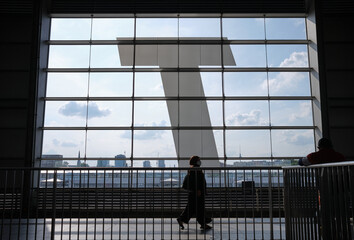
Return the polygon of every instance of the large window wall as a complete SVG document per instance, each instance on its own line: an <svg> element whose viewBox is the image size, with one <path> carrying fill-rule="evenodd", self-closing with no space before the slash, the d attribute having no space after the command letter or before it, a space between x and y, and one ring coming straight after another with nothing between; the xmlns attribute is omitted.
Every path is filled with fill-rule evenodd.
<svg viewBox="0 0 354 240"><path fill-rule="evenodd" d="M281 18L267 17L171 17L158 18L150 16L127 18L52 18L48 63L44 121L41 159L49 161L58 160L59 164L99 166L121 166L122 162L128 166L187 166L187 159L192 155L202 156L204 166L245 165L291 164L291 160L301 157L314 150L313 99L310 78L306 21L304 17Z"/></svg>

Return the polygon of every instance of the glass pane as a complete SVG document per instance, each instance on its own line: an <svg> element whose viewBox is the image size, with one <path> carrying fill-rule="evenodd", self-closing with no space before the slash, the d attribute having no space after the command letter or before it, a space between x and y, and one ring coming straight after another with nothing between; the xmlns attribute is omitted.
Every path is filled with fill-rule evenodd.
<svg viewBox="0 0 354 240"><path fill-rule="evenodd" d="M180 156L189 158L190 156L197 155L201 157L223 157L223 134L221 130L179 130L179 137ZM204 161L204 166L208 165ZM216 159L212 161L217 161ZM219 164L216 165L219 166Z"/></svg>
<svg viewBox="0 0 354 240"><path fill-rule="evenodd" d="M136 45L135 63L136 67L153 68L151 67L159 68L178 67L178 45L144 45Z"/></svg>
<svg viewBox="0 0 354 240"><path fill-rule="evenodd" d="M161 97L170 96L177 96L178 86L178 73L161 72L163 73L135 73L135 96L139 97L144 96L157 96Z"/></svg>
<svg viewBox="0 0 354 240"><path fill-rule="evenodd" d="M227 157L267 157L271 156L270 139L270 130L226 130L226 153Z"/></svg>
<svg viewBox="0 0 354 240"><path fill-rule="evenodd" d="M90 40L91 26L91 19L87 18L52 18L51 27L51 34L50 39L53 40Z"/></svg>
<svg viewBox="0 0 354 240"><path fill-rule="evenodd" d="M267 77L267 72L224 72L224 86L225 90L224 91L226 96L268 96Z"/></svg>
<svg viewBox="0 0 354 240"><path fill-rule="evenodd" d="M137 38L164 38L168 37L170 38L172 37L177 38L178 36L178 19L176 18L137 18L136 26L137 30L136 32Z"/></svg>
<svg viewBox="0 0 354 240"><path fill-rule="evenodd" d="M308 61L307 46L305 45L267 45L268 61L268 67L308 67Z"/></svg>
<svg viewBox="0 0 354 240"><path fill-rule="evenodd" d="M314 139L314 134L313 130L272 130L272 148L274 157L293 156L300 157L304 157L315 150Z"/></svg>
<svg viewBox="0 0 354 240"><path fill-rule="evenodd" d="M270 101L271 116L271 120L272 126L313 126L312 112L311 101Z"/></svg>
<svg viewBox="0 0 354 240"><path fill-rule="evenodd" d="M87 97L88 81L88 73L48 73L47 78L47 88L46 97Z"/></svg>
<svg viewBox="0 0 354 240"><path fill-rule="evenodd" d="M183 126L222 126L222 101L204 101L206 100L201 101L193 100L195 101L180 101L179 105L180 107L180 125Z"/></svg>
<svg viewBox="0 0 354 240"><path fill-rule="evenodd" d="M305 72L268 72L269 82L269 91L271 96L311 96L311 91L309 73Z"/></svg>
<svg viewBox="0 0 354 240"><path fill-rule="evenodd" d="M134 157L176 157L175 143L174 140L173 135L171 130L134 130Z"/></svg>
<svg viewBox="0 0 354 240"><path fill-rule="evenodd" d="M129 45L118 45L120 46L112 45L91 45L91 59L90 68L117 68L128 67L132 66L133 51L133 47Z"/></svg>
<svg viewBox="0 0 354 240"><path fill-rule="evenodd" d="M59 127L82 127L86 126L87 101L47 101L46 104L45 115L45 119L44 126Z"/></svg>
<svg viewBox="0 0 354 240"><path fill-rule="evenodd" d="M225 121L227 126L265 126L269 125L268 101L225 101Z"/></svg>
<svg viewBox="0 0 354 240"><path fill-rule="evenodd" d="M56 154L61 155L65 158L73 157L77 158L80 153L83 157L85 154L85 131L77 130L78 131L64 130L44 130L43 137L43 145L42 154Z"/></svg>
<svg viewBox="0 0 354 240"><path fill-rule="evenodd" d="M182 72L179 74L180 80L179 78L180 88L180 96L189 96L193 97L198 96L222 96L222 73L202 72Z"/></svg>
<svg viewBox="0 0 354 240"><path fill-rule="evenodd" d="M72 45L52 45L50 47L48 65L49 68L88 68L89 66L89 54L90 46L86 45L82 46Z"/></svg>
<svg viewBox="0 0 354 240"><path fill-rule="evenodd" d="M88 108L88 126L131 126L132 110L132 105L130 101L90 101Z"/></svg>
<svg viewBox="0 0 354 240"><path fill-rule="evenodd" d="M305 18L266 18L266 38L269 39L306 39L306 31Z"/></svg>
<svg viewBox="0 0 354 240"><path fill-rule="evenodd" d="M177 126L178 114L178 106L177 101L136 101L134 107L135 111L134 118L135 116L134 125L137 126L172 126L170 125ZM170 121L170 116L172 118Z"/></svg>
<svg viewBox="0 0 354 240"><path fill-rule="evenodd" d="M133 77L133 73L90 73L90 88L89 93L91 97L128 97L132 96Z"/></svg>
<svg viewBox="0 0 354 240"><path fill-rule="evenodd" d="M211 38L215 39L221 37L220 28L220 19L218 18L180 18L179 21L179 37L182 38L187 37L192 38L190 37L199 38L201 37L206 38Z"/></svg>
<svg viewBox="0 0 354 240"><path fill-rule="evenodd" d="M106 157L113 158L119 154L123 154L129 158L131 150L131 131L125 130L127 131L117 130L88 130L87 133L87 157Z"/></svg>
<svg viewBox="0 0 354 240"><path fill-rule="evenodd" d="M95 40L115 40L119 39L126 38L132 39L134 36L134 19L130 18L93 18L92 33L92 39Z"/></svg>
<svg viewBox="0 0 354 240"><path fill-rule="evenodd" d="M265 39L264 28L264 18L224 18L222 19L223 23L223 37L230 40L230 39L234 40L257 39Z"/></svg>
<svg viewBox="0 0 354 240"><path fill-rule="evenodd" d="M263 45L224 45L223 52L224 50L224 63L225 67L265 67L266 65L266 61L265 46Z"/></svg>
<svg viewBox="0 0 354 240"><path fill-rule="evenodd" d="M187 68L208 67L221 67L221 45L199 45L179 45L179 66Z"/></svg>

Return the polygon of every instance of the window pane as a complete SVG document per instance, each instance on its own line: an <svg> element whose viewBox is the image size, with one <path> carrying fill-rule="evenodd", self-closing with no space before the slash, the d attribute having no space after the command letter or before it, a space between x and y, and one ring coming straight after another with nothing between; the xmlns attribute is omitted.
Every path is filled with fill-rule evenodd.
<svg viewBox="0 0 354 240"><path fill-rule="evenodd" d="M265 39L264 28L264 18L224 18L222 19L223 23L223 37L230 40L231 39L239 40L250 39L248 40L255 39Z"/></svg>
<svg viewBox="0 0 354 240"><path fill-rule="evenodd" d="M311 89L310 84L309 73L305 72L268 72L269 84L269 92L271 96L311 96Z"/></svg>
<svg viewBox="0 0 354 240"><path fill-rule="evenodd" d="M134 126L172 126L170 125L177 126L178 114L178 106L177 101L136 101L134 108L135 112L134 117L135 117ZM172 115L173 119L169 120Z"/></svg>
<svg viewBox="0 0 354 240"><path fill-rule="evenodd" d="M89 93L91 97L128 97L132 96L132 89L133 73L90 73L90 88Z"/></svg>
<svg viewBox="0 0 354 240"><path fill-rule="evenodd" d="M272 144L273 156L276 157L291 156L304 157L311 152L315 151L314 140L314 134L313 130L272 130Z"/></svg>
<svg viewBox="0 0 354 240"><path fill-rule="evenodd" d="M139 97L144 96L157 96L161 97L168 96L177 96L178 86L178 73L162 72L160 73L135 73L135 96Z"/></svg>
<svg viewBox="0 0 354 240"><path fill-rule="evenodd" d="M267 77L267 73L265 72L225 72L224 77L225 95L228 96L268 96Z"/></svg>
<svg viewBox="0 0 354 240"><path fill-rule="evenodd" d="M64 130L45 130L43 134L43 147L42 154L56 154L63 155L64 158L74 157L77 158L80 151L81 156L85 156L85 131L77 130L78 131Z"/></svg>
<svg viewBox="0 0 354 240"><path fill-rule="evenodd" d="M108 157L112 158L119 154L123 154L130 158L131 144L131 131L111 130L101 130L103 131L95 130L88 130L87 133L87 157Z"/></svg>
<svg viewBox="0 0 354 240"><path fill-rule="evenodd" d="M134 157L176 157L176 153L174 139L171 130L134 130Z"/></svg>
<svg viewBox="0 0 354 240"><path fill-rule="evenodd" d="M221 67L221 45L179 45L179 66L187 68L208 67Z"/></svg>
<svg viewBox="0 0 354 240"><path fill-rule="evenodd" d="M224 45L224 63L225 67L265 67L266 65L265 46L263 45ZM232 64L232 61L236 62L234 63L236 64Z"/></svg>
<svg viewBox="0 0 354 240"><path fill-rule="evenodd" d="M45 120L44 125L48 127L50 126L53 127L83 127L86 125L87 101L47 101L46 104L45 116Z"/></svg>
<svg viewBox="0 0 354 240"><path fill-rule="evenodd" d="M180 96L189 96L193 97L200 96L222 96L222 73L200 72L182 72L179 74L180 80L179 78L180 88Z"/></svg>
<svg viewBox="0 0 354 240"><path fill-rule="evenodd" d="M179 143L180 149L180 157L188 157L195 155L202 157L223 157L223 136L221 130L212 131L214 130L180 130L179 133L180 139ZM208 165L205 161L203 165Z"/></svg>
<svg viewBox="0 0 354 240"><path fill-rule="evenodd" d="M271 153L270 148L270 132L267 130L226 130L226 153L227 157L270 157Z"/></svg>
<svg viewBox="0 0 354 240"><path fill-rule="evenodd" d="M271 67L308 67L308 61L307 46L305 45L267 45L268 61L268 66Z"/></svg>
<svg viewBox="0 0 354 240"><path fill-rule="evenodd" d="M222 126L222 101L204 101L206 100L200 101L195 100L193 101L180 101L180 125L183 126Z"/></svg>
<svg viewBox="0 0 354 240"><path fill-rule="evenodd" d="M264 126L269 125L268 106L268 101L225 101L225 121L227 126Z"/></svg>
<svg viewBox="0 0 354 240"><path fill-rule="evenodd" d="M152 18L137 18L136 22L137 32L136 31L137 38L157 38L172 37L177 38L178 36L178 19L176 18L158 18L160 19Z"/></svg>
<svg viewBox="0 0 354 240"><path fill-rule="evenodd" d="M266 38L269 39L306 39L306 33L305 18L266 18Z"/></svg>
<svg viewBox="0 0 354 240"><path fill-rule="evenodd" d="M87 97L88 81L88 73L48 73L47 78L47 88L46 97Z"/></svg>
<svg viewBox="0 0 354 240"><path fill-rule="evenodd" d="M132 111L131 102L125 101L90 101L88 108L88 126L131 126Z"/></svg>
<svg viewBox="0 0 354 240"><path fill-rule="evenodd" d="M133 47L128 45L119 45L118 47L115 45L91 45L91 62L90 67L95 68L117 68L128 67L132 66Z"/></svg>
<svg viewBox="0 0 354 240"><path fill-rule="evenodd" d="M220 19L218 18L180 18L179 21L179 36L180 38L187 37L193 37L214 38L219 38L221 37L220 28Z"/></svg>
<svg viewBox="0 0 354 240"><path fill-rule="evenodd" d="M62 45L52 45L50 47L48 65L49 68L88 68L89 66L89 52L90 46L84 46Z"/></svg>
<svg viewBox="0 0 354 240"><path fill-rule="evenodd" d="M53 40L90 40L91 26L91 19L87 18L52 18L51 27L51 34L50 39Z"/></svg>
<svg viewBox="0 0 354 240"><path fill-rule="evenodd" d="M93 18L92 35L92 39L95 40L115 40L123 38L127 38L132 39L134 36L134 19L130 18Z"/></svg>
<svg viewBox="0 0 354 240"><path fill-rule="evenodd" d="M270 101L271 111L271 118L272 126L313 126L312 114L311 101Z"/></svg>

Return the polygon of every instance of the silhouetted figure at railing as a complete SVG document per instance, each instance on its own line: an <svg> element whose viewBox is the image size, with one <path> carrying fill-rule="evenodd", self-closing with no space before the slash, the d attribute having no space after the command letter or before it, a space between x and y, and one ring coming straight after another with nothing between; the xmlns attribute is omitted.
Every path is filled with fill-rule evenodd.
<svg viewBox="0 0 354 240"><path fill-rule="evenodd" d="M333 148L332 142L329 139L325 138L321 138L318 143L318 150L319 151L308 154L306 158L301 158L299 161L299 165L304 166L306 166L314 164L318 164L335 162L339 162L346 161L345 157L340 153L335 151Z"/></svg>
<svg viewBox="0 0 354 240"><path fill-rule="evenodd" d="M181 215L177 219L180 229L184 229L183 223L187 224L192 216L196 216L197 222L201 225L201 229L207 230L212 228L206 224L212 222L211 218L205 217L205 205L206 183L204 173L199 168L201 164L200 158L197 156L192 156L189 161L190 167L191 165L192 170L188 170L188 173L183 183L183 188L189 191L188 196L188 201L187 205Z"/></svg>

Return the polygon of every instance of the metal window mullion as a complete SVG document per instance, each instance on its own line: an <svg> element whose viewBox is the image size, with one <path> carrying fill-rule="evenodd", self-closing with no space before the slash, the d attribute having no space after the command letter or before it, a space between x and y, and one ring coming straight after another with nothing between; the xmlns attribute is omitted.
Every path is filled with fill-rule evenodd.
<svg viewBox="0 0 354 240"><path fill-rule="evenodd" d="M135 120L134 122L135 112L135 99L134 101L135 95L135 80L136 74L135 70L136 64L136 31L137 23L136 25L137 18L135 13L134 15L134 29L133 48L133 64L132 68L133 74L132 85L133 83L132 90L132 98L133 96L132 103L132 110L131 129L131 150L130 157L131 157L130 161L131 165L130 167L133 167L134 151L134 128ZM129 223L129 217L128 219L128 225ZM129 237L129 231L128 233L128 239Z"/></svg>

